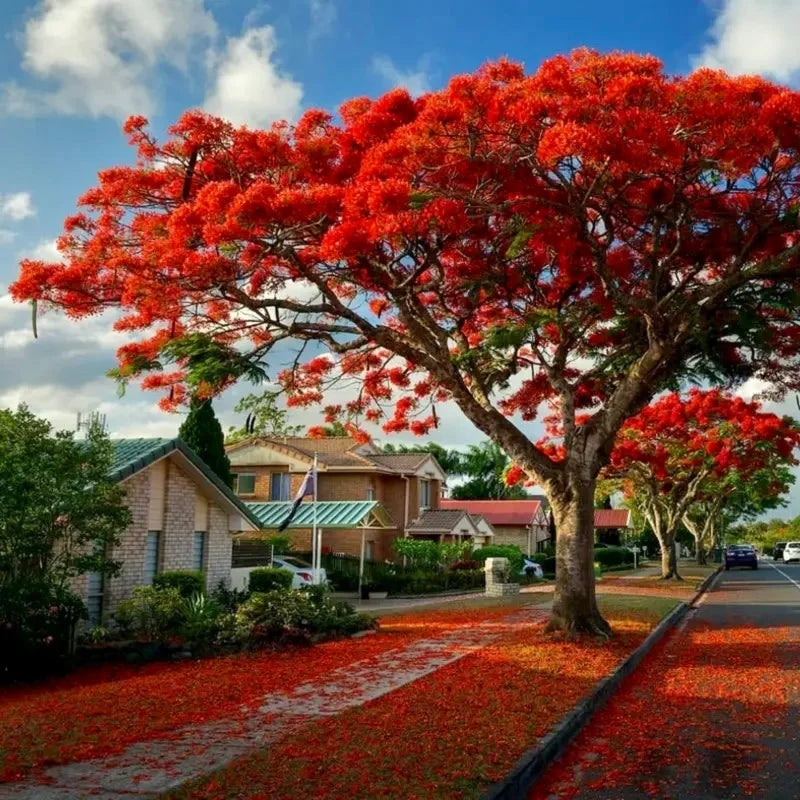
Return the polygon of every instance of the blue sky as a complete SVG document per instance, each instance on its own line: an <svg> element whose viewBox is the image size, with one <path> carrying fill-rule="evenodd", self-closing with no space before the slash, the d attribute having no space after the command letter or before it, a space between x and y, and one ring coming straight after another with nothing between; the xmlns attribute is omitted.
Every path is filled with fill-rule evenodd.
<svg viewBox="0 0 800 800"><path fill-rule="evenodd" d="M504 55L523 62L531 71L546 57L581 46L654 53L674 72L686 72L699 63L719 66L736 73L757 72L790 84L800 79L800 49L796 45L800 8L799 0L673 0L669 2L560 0L496 0L490 4L467 0L291 0L287 3L226 0L5 0L0 5L0 28L6 38L0 50L0 408L23 400L61 427L72 427L76 412L98 409L107 413L111 432L129 435L172 435L181 420L155 409L156 397L132 390L120 401L105 371L114 364L113 351L125 338L112 332L107 318L73 323L52 314L41 320L39 341L32 342L29 310L12 304L6 292L22 255L55 258L53 241L80 194L92 185L98 169L131 159L119 126L127 114L144 113L159 133L187 108L201 106L241 124L266 125L278 118L295 118L307 107L335 108L352 95L375 95L400 84L416 94L442 86L452 76ZM455 410L447 414L438 437L444 444L461 445L481 437ZM224 425L234 423L235 392L217 403ZM800 514L800 490L791 510Z"/></svg>

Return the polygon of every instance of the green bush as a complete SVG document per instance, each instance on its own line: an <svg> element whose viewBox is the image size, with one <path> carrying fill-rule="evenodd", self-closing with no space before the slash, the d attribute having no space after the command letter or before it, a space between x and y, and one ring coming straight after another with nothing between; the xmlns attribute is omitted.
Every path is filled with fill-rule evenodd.
<svg viewBox="0 0 800 800"><path fill-rule="evenodd" d="M313 634L348 634L374 627L375 623L372 617L356 613L352 606L344 602L334 601L323 587L313 587L309 590L282 590L255 593L236 611L235 630L243 642L253 646L299 635L307 637Z"/></svg>
<svg viewBox="0 0 800 800"><path fill-rule="evenodd" d="M609 546L594 550L594 559L602 568L617 566L628 563L633 563L633 555L627 548Z"/></svg>
<svg viewBox="0 0 800 800"><path fill-rule="evenodd" d="M253 569L250 573L248 587L250 592L270 592L282 589L290 589L293 579L293 572L280 568L268 567Z"/></svg>
<svg viewBox="0 0 800 800"><path fill-rule="evenodd" d="M219 630L219 621L223 612L221 607L213 597L200 593L196 593L190 597L183 599L182 608L182 618L180 630L181 636L186 640L193 652L199 651L203 652L211 650Z"/></svg>
<svg viewBox="0 0 800 800"><path fill-rule="evenodd" d="M177 587L157 588L153 586L140 586L133 589L132 597L120 603L115 614L116 623L123 631L134 635L139 639L150 642L165 642L171 638L180 634L184 615L183 599Z"/></svg>
<svg viewBox="0 0 800 800"><path fill-rule="evenodd" d="M441 571L431 570L416 570L397 575L392 579L384 582L385 590L391 595L409 595L428 594L446 591L475 589L485 586L485 575L482 569Z"/></svg>
<svg viewBox="0 0 800 800"><path fill-rule="evenodd" d="M204 592L205 588L205 572L198 570L185 571L168 571L156 574L153 580L153 586L158 589L171 588L177 589L182 597L188 598L195 594Z"/></svg>
<svg viewBox="0 0 800 800"><path fill-rule="evenodd" d="M80 598L66 589L56 587L44 580L38 582L18 580L0 585L0 682L38 677L47 673L61 671L70 665L73 635L77 621L87 616L85 607Z"/></svg>
<svg viewBox="0 0 800 800"><path fill-rule="evenodd" d="M523 554L520 548L515 545L488 545L474 551L473 558L483 564L488 557L500 557L507 558L509 562L510 571L512 578L519 576L522 570L523 564Z"/></svg>
<svg viewBox="0 0 800 800"><path fill-rule="evenodd" d="M232 589L225 585L224 581L220 581L217 587L211 592L211 596L223 612L231 613L236 611L240 605L248 599L249 595L248 590Z"/></svg>

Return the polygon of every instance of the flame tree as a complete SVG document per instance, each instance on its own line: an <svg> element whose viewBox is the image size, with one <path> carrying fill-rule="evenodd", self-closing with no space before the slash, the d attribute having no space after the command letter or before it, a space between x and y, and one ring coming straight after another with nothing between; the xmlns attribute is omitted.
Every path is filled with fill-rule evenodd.
<svg viewBox="0 0 800 800"><path fill-rule="evenodd" d="M618 478L627 497L638 505L659 542L662 555L662 578L679 578L675 546L675 536L681 524L686 523L701 547L713 532L725 501L729 500L744 508L756 502L748 493L755 492L761 496L757 502L767 508L767 497L776 497L785 492L791 482L789 467L798 463L793 453L800 443L800 429L793 420L762 411L759 402L749 402L718 390L702 391L694 389L684 397L676 393L663 396L626 422L620 432L605 476ZM698 513L702 509L709 515L702 522Z"/></svg>
<svg viewBox="0 0 800 800"><path fill-rule="evenodd" d="M549 494L558 529L558 576L550 629L607 634L610 628L597 610L592 563L593 489L620 427L658 392L690 375L721 384L758 376L778 393L796 382L798 345L800 94L757 78L734 78L709 70L672 77L654 57L580 51L544 62L534 74L506 61L492 63L416 100L401 90L345 102L337 119L322 111L308 111L297 124L252 131L197 112L185 113L162 144L149 133L144 118L133 117L125 128L137 152L136 165L103 170L60 239L64 265L24 261L12 295L80 317L111 307L123 310L116 328L130 331L132 342L119 350L118 376L169 391L164 405L182 403L188 392L212 395L240 378L258 378L296 342L279 378L294 405L320 403L333 382L352 386L351 401L327 408L328 418L382 423L385 430L424 434L437 425L436 405L450 401ZM519 426L548 407L560 416L563 435L557 446L538 445Z"/></svg>

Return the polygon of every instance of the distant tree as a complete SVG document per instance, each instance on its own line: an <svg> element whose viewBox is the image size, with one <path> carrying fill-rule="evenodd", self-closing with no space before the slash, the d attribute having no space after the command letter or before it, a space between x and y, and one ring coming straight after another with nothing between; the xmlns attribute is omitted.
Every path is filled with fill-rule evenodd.
<svg viewBox="0 0 800 800"><path fill-rule="evenodd" d="M608 478L620 478L624 493L639 506L660 543L662 555L662 578L679 578L675 538L691 507L698 502L716 503L722 497L734 497L760 475L771 475L774 470L797 464L793 453L800 443L800 429L792 420L762 411L759 402L749 402L718 390L700 391L696 389L683 396L676 393L663 396L629 420L621 430L605 473ZM786 489L783 481L767 478L760 489L778 496Z"/></svg>
<svg viewBox="0 0 800 800"><path fill-rule="evenodd" d="M429 442L423 445L415 446L410 446L387 443L382 448L385 453L398 453L427 452L433 455L446 474L450 476L458 476L464 473L464 454L456 449L449 450L434 442Z"/></svg>
<svg viewBox="0 0 800 800"><path fill-rule="evenodd" d="M452 490L451 495L454 499L468 500L489 499L493 500L524 499L530 496L521 485L509 485L506 480L506 475L511 465L510 460L504 451L494 442L487 440L477 445L470 445L467 451L462 457L462 474L468 476L467 480Z"/></svg>
<svg viewBox="0 0 800 800"><path fill-rule="evenodd" d="M326 438L345 437L350 435L350 430L346 424L334 419L331 423L324 425L312 426L308 428L307 435L312 438Z"/></svg>
<svg viewBox="0 0 800 800"><path fill-rule="evenodd" d="M248 394L239 401L235 408L236 413L247 413L245 424L239 427L230 427L225 440L228 445L252 437L291 437L301 435L303 430L303 426L290 424L288 420L289 416L287 411L279 407L278 402L279 393L267 391L260 394Z"/></svg>
<svg viewBox="0 0 800 800"><path fill-rule="evenodd" d="M225 450L225 441L222 428L214 412L211 400L194 398L190 404L190 410L179 431L179 436L207 465L227 486L232 487L232 477L229 460Z"/></svg>

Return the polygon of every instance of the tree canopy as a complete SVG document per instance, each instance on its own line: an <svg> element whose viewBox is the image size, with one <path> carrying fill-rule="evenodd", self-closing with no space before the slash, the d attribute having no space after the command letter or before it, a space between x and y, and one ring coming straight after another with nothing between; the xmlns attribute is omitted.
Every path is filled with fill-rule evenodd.
<svg viewBox="0 0 800 800"><path fill-rule="evenodd" d="M320 403L332 385L352 385L352 399L328 405L329 414L382 424L387 432L427 433L438 425L437 405L450 400L547 492L558 523L558 576L551 626L574 631L608 632L595 603L592 557L594 484L622 424L660 391L690 377L725 384L758 377L775 393L800 385L798 304L800 283L800 93L764 80L702 69L689 75L669 76L655 57L581 50L547 60L532 75L508 60L491 63L415 100L398 88L375 100L355 97L340 108L340 122L324 111L309 110L294 127L280 122L268 130L248 130L196 111L183 115L162 144L149 133L146 119L133 116L124 127L138 153L136 166L105 169L58 240L64 264L24 261L12 296L61 307L76 318L113 306L124 312L116 325L139 338L120 348L118 375L167 392L163 405L171 409L193 391L214 394L240 378L263 378L272 353L294 340L297 356L277 376L294 406ZM547 404L559 420L560 440L533 443L519 422L534 419Z"/></svg>
<svg viewBox="0 0 800 800"><path fill-rule="evenodd" d="M770 507L786 491L793 480L789 468L798 463L794 452L800 444L800 428L793 420L763 411L760 404L716 390L703 391L694 388L685 396L675 393L663 396L630 419L621 430L604 477L619 478L623 492L640 507L662 548L662 577L678 577L674 548L675 533L684 522L699 542L707 539L727 500L743 513ZM697 519L698 504L706 516Z"/></svg>

